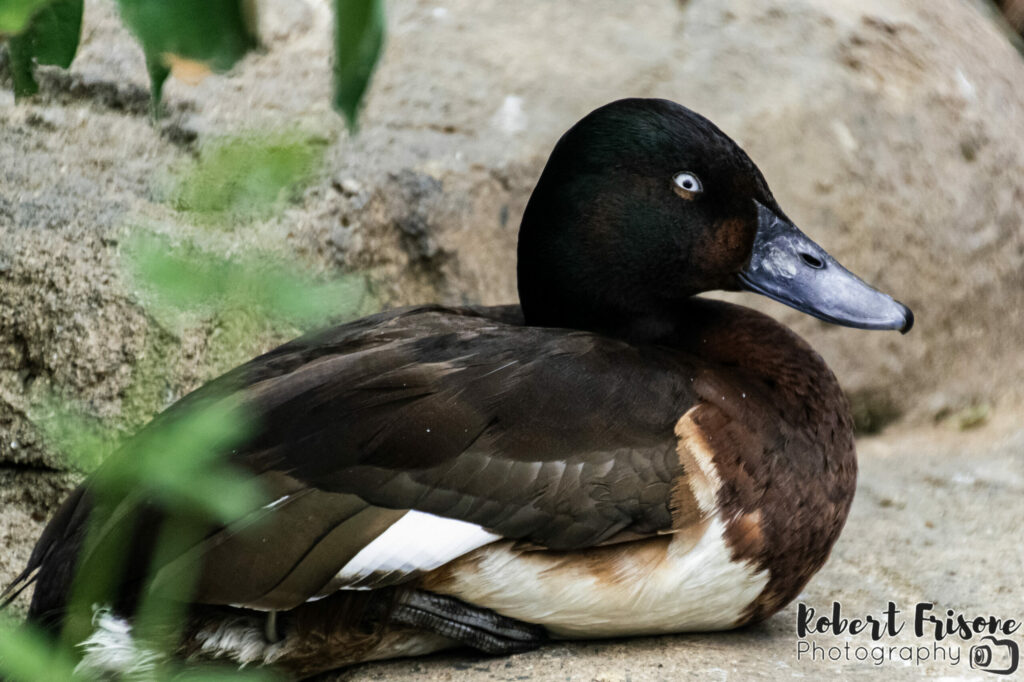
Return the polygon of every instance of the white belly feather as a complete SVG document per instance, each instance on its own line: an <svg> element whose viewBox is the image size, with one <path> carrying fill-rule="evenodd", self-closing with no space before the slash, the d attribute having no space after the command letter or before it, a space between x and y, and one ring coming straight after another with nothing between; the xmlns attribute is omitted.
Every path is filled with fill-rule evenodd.
<svg viewBox="0 0 1024 682"><path fill-rule="evenodd" d="M749 562L734 562L723 538L724 524L717 516L708 523L699 538L674 537L655 551L605 548L593 551L614 552L614 567L581 553L518 552L509 541L487 545L457 561L445 578L433 589L494 610L506 616L546 626L552 635L565 638L593 638L727 629L735 626L748 606L763 590L769 578L768 571L758 571Z"/></svg>
<svg viewBox="0 0 1024 682"><path fill-rule="evenodd" d="M554 637L591 638L729 629L737 625L744 612L765 588L770 575L745 561L734 561L723 537L725 524L719 516L677 534L573 552L521 551L510 542L473 524L411 510L349 562L318 598L339 588L351 589L361 580L373 574L407 574L440 570L427 576L425 589L451 595L515 619L545 625Z"/></svg>

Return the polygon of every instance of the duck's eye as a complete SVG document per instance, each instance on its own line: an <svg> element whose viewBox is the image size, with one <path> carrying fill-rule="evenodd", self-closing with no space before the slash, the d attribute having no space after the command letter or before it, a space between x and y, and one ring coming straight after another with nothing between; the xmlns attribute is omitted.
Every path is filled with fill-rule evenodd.
<svg viewBox="0 0 1024 682"><path fill-rule="evenodd" d="M703 187L701 182L697 176L693 173L684 171L676 174L673 178L674 186L678 194L684 198L691 199L703 191Z"/></svg>

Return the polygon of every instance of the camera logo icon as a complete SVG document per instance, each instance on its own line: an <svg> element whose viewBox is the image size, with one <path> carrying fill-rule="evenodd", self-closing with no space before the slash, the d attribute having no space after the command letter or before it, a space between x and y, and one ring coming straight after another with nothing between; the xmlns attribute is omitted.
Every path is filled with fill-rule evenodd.
<svg viewBox="0 0 1024 682"><path fill-rule="evenodd" d="M1020 653L1017 643L1008 639L997 639L992 636L985 636L978 645L972 646L970 650L970 665L971 669L977 669L996 674L1008 675L1014 673L1018 669Z"/></svg>

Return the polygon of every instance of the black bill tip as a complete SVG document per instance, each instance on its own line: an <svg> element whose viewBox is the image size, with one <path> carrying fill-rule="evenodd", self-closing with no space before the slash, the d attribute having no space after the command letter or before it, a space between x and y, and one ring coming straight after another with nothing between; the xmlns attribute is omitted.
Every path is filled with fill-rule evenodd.
<svg viewBox="0 0 1024 682"><path fill-rule="evenodd" d="M912 310L904 304L897 302L902 307L904 314L904 324L899 330L901 334L906 334L912 329L915 319Z"/></svg>
<svg viewBox="0 0 1024 682"><path fill-rule="evenodd" d="M761 294L830 323L869 330L897 330L905 334L913 327L914 317L910 309L890 296L873 288L845 268L786 219L782 218L758 202L758 228L749 263L737 276L741 287Z"/></svg>

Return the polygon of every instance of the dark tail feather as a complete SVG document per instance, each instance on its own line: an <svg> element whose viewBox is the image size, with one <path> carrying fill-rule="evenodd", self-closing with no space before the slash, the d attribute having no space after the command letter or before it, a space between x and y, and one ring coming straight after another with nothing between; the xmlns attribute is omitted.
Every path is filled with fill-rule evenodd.
<svg viewBox="0 0 1024 682"><path fill-rule="evenodd" d="M91 502L84 486L80 486L73 491L47 525L36 544L25 569L0 594L0 609L5 608L34 582L36 587L28 614L28 620L52 632L57 632L62 625L72 582L86 530L86 523L91 507Z"/></svg>
<svg viewBox="0 0 1024 682"><path fill-rule="evenodd" d="M0 592L0 611L7 609L14 600L18 598L25 589L34 582L36 577L31 568L26 568L23 572L16 577L11 583Z"/></svg>
<svg viewBox="0 0 1024 682"><path fill-rule="evenodd" d="M86 483L71 493L45 528L35 546L24 571L0 593L0 608L8 605L30 586L36 585L26 620L56 635L66 628L71 617L77 623L91 621L91 604L69 604L76 573L93 577L97 572L116 573L116 584L111 586L113 593L102 597L119 615L135 613L156 547L156 541L167 514L156 504L125 499L112 510L104 506L98 508L95 496ZM89 531L94 521L102 526L94 538ZM87 612L70 614L69 608L73 607ZM112 560L111 551L118 553Z"/></svg>

